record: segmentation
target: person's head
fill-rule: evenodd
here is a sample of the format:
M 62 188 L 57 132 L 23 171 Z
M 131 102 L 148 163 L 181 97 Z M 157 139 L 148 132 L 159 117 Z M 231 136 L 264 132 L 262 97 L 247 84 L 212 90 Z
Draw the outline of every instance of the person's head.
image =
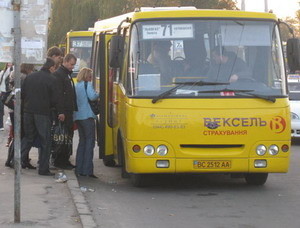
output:
M 150 56 L 148 58 L 148 62 L 155 64 L 161 62 L 161 61 L 170 59 L 169 53 L 171 45 L 171 42 L 169 41 L 156 41 L 152 44 L 152 48 Z
M 11 63 L 6 63 L 4 68 L 4 72 L 5 71 L 13 66 L 13 64 Z
M 46 61 L 43 66 L 42 69 L 50 71 L 52 73 L 54 72 L 56 68 L 55 69 L 55 65 L 56 65 L 54 60 L 51 58 L 47 58 Z
M 84 81 L 91 81 L 92 79 L 93 73 L 92 69 L 85 67 L 81 69 L 77 75 L 77 82 Z
M 218 64 L 225 63 L 228 61 L 228 54 L 225 48 L 220 46 L 216 46 L 212 51 L 211 53 L 212 55 L 213 60 Z
M 75 56 L 75 55 L 69 53 L 69 54 L 66 55 L 63 60 L 63 66 L 70 71 L 72 71 L 73 70 L 76 63 L 77 59 Z
M 153 43 L 152 51 L 157 52 L 164 55 L 168 55 L 170 50 L 171 44 L 171 42 L 169 41 L 157 41 Z
M 28 64 L 22 63 L 20 67 L 20 72 L 26 75 L 27 75 L 33 72 L 34 70 L 34 64 Z
M 59 63 L 60 65 L 61 63 L 61 62 L 63 54 L 61 50 L 61 49 L 56 46 L 52 46 L 54 47 L 49 48 L 47 52 L 47 57 L 52 58 L 58 66 Z

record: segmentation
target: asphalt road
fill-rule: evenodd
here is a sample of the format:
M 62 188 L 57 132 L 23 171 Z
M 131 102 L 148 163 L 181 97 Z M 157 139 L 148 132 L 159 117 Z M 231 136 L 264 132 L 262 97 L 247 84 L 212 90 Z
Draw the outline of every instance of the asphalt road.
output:
M 287 228 L 300 228 L 300 142 L 292 145 L 292 153 L 290 171 L 286 174 L 270 174 L 267 183 L 263 186 L 257 187 L 247 185 L 243 179 L 233 179 L 226 175 L 205 175 L 155 176 L 150 181 L 150 186 L 143 188 L 137 188 L 132 186 L 129 179 L 120 179 L 120 168 L 110 168 L 103 165 L 102 160 L 94 159 L 95 174 L 99 177 L 98 181 L 92 178 L 79 177 L 80 186 L 86 186 L 95 190 L 95 192 L 86 192 L 85 195 L 93 212 L 94 217 L 99 227 L 108 228 L 191 228 L 199 227 L 204 228 Z

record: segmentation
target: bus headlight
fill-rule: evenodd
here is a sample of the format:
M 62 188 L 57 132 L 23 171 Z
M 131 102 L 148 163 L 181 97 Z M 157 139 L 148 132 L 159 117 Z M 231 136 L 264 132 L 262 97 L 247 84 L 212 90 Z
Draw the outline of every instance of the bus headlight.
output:
M 164 156 L 168 153 L 168 149 L 167 146 L 163 145 L 161 145 L 157 147 L 157 151 L 156 149 L 158 155 Z
M 277 155 L 279 151 L 279 149 L 277 145 L 271 145 L 269 148 L 269 154 L 273 155 Z
M 262 145 L 258 145 L 256 149 L 257 156 L 258 155 L 260 155 L 261 156 L 265 154 L 267 150 L 266 146 Z
M 144 147 L 144 153 L 149 156 L 153 155 L 155 151 L 155 149 L 152 145 L 148 145 Z
M 291 119 L 300 119 L 299 117 L 296 113 L 292 112 L 291 113 Z

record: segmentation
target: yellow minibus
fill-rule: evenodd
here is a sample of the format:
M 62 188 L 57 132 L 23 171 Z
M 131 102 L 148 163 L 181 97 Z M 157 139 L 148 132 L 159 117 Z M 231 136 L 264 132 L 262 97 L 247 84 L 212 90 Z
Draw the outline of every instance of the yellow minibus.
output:
M 266 181 L 269 173 L 286 173 L 289 167 L 290 149 L 290 109 L 288 99 L 284 60 L 278 20 L 274 14 L 266 13 L 220 10 L 201 10 L 191 7 L 148 8 L 139 8 L 134 12 L 95 22 L 91 65 L 95 73 L 94 86 L 101 95 L 101 113 L 98 118 L 97 131 L 100 157 L 107 166 L 118 165 L 122 167 L 122 177 L 130 176 L 134 185 L 139 186 L 145 184 L 148 174 L 207 173 L 226 173 L 244 177 L 248 184 L 263 185 Z

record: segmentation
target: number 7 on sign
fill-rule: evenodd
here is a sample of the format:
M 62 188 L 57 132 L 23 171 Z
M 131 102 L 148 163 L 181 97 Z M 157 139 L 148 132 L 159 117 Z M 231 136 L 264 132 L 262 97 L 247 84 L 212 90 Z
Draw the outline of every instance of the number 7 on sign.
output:
M 163 34 L 161 35 L 166 36 L 167 28 L 169 31 L 169 36 L 170 36 L 174 35 L 172 33 L 172 24 L 165 24 L 167 25 L 162 25 L 163 29 Z

